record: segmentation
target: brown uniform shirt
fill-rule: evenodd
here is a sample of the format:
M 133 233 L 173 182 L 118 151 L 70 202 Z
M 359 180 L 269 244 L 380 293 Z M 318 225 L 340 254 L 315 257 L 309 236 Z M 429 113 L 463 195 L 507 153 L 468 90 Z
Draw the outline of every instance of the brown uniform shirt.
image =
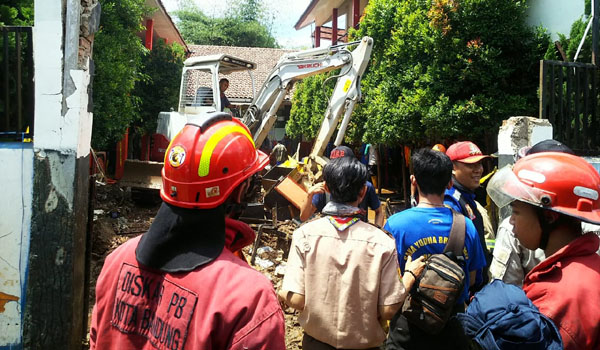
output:
M 372 225 L 360 221 L 340 232 L 325 217 L 302 225 L 294 233 L 282 289 L 304 295 L 305 299 L 305 306 L 299 317 L 299 321 L 306 333 L 314 338 L 338 348 L 346 348 L 353 349 L 375 347 L 382 344 L 386 336 L 378 319 L 378 305 L 392 305 L 404 301 L 405 289 L 398 275 L 398 261 L 394 240 Z

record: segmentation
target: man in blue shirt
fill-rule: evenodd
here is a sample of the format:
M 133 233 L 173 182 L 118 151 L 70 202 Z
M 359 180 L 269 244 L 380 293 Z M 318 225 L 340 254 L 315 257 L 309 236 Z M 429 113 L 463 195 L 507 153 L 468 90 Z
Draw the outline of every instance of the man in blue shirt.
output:
M 446 245 L 452 225 L 452 211 L 444 205 L 444 194 L 446 189 L 451 187 L 452 162 L 444 153 L 423 148 L 413 154 L 412 159 L 414 174 L 410 176 L 410 182 L 418 188 L 420 199 L 417 206 L 392 215 L 386 223 L 384 229 L 391 233 L 395 239 L 398 255 L 400 270 L 404 272 L 405 263 L 410 256 L 414 260 L 421 256 L 426 256 L 442 253 Z M 449 321 L 444 329 L 440 334 L 434 335 L 426 334 L 417 327 L 411 325 L 403 315 L 394 319 L 391 328 L 396 336 L 398 331 L 404 333 L 392 341 L 396 342 L 399 338 L 406 349 L 419 348 L 448 348 L 443 345 L 452 342 L 459 328 L 453 320 Z M 465 303 L 468 299 L 468 286 L 474 283 L 476 271 L 482 269 L 485 265 L 485 260 L 475 227 L 470 219 L 466 218 L 463 257 L 464 255 L 465 286 L 454 310 L 455 313 L 464 311 Z
M 326 192 L 324 182 L 316 184 L 309 189 L 307 196 L 302 206 L 300 214 L 300 220 L 305 221 L 311 217 L 316 212 L 320 212 L 329 201 L 330 194 Z M 359 208 L 364 210 L 364 215 L 361 215 L 361 221 L 369 222 L 367 214 L 369 208 L 375 211 L 375 217 L 374 224 L 378 227 L 382 227 L 384 219 L 380 201 L 371 182 L 366 181 L 367 191 L 365 197 L 359 205 Z M 330 152 L 330 159 L 333 159 L 345 157 L 355 157 L 353 152 L 348 146 L 337 146 Z
M 417 206 L 392 215 L 385 224 L 384 229 L 391 233 L 396 240 L 400 269 L 404 272 L 404 265 L 408 257 L 412 256 L 413 260 L 423 255 L 427 256 L 443 252 L 452 224 L 452 211 L 444 205 L 444 191 L 452 185 L 451 178 L 452 164 L 449 158 L 443 153 L 424 148 L 414 153 L 412 158 L 414 173 L 410 178 L 411 182 L 417 186 L 421 199 Z M 466 224 L 464 258 L 465 262 L 463 268 L 465 272 L 465 288 L 458 302 L 463 303 L 468 300 L 468 286 L 474 282 L 475 271 L 485 266 L 485 260 L 476 229 L 472 221 L 467 218 Z
M 229 80 L 225 78 L 221 78 L 219 82 L 220 97 L 221 107 L 221 111 L 224 111 L 225 108 L 229 108 L 230 110 L 236 108 L 230 102 L 224 92 L 228 89 L 229 85 Z
M 483 169 L 482 160 L 490 156 L 483 155 L 480 149 L 473 143 L 469 141 L 462 141 L 454 144 L 449 147 L 446 153 L 452 162 L 453 166 L 452 177 L 454 185 L 445 192 L 444 203 L 451 208 L 471 219 L 477 231 L 480 245 L 482 246 L 486 262 L 486 266 L 483 270 L 478 272 L 476 282 L 472 293 L 476 292 L 489 282 L 488 270 L 492 260 L 492 254 L 486 245 L 486 240 L 484 228 L 484 218 L 482 214 L 479 210 L 475 201 L 475 191 L 480 185 L 480 180 L 483 174 Z

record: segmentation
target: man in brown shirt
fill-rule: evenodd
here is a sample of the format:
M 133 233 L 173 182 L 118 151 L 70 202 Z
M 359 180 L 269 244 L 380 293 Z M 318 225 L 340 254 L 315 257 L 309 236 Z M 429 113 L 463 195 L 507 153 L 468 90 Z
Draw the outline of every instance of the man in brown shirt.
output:
M 408 291 L 414 282 L 413 274 L 418 276 L 424 267 L 423 258 L 407 262 L 406 273 L 401 281 L 398 275 L 398 261 L 394 240 L 377 228 L 358 219 L 361 210 L 357 207 L 365 194 L 368 172 L 365 166 L 352 156 L 332 160 L 324 169 L 326 188 L 331 194 L 332 199 L 323 209 L 324 217 L 305 224 L 294 232 L 287 265 L 287 269 L 279 296 L 281 301 L 300 311 L 299 321 L 305 331 L 302 348 L 306 350 L 317 349 L 367 349 L 379 347 L 385 339 L 385 333 L 381 326 L 381 321 L 391 319 L 402 304 Z

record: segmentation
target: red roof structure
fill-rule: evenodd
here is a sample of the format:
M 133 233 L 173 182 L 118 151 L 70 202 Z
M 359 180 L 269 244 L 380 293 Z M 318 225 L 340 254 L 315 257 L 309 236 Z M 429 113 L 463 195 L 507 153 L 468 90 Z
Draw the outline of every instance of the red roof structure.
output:
M 175 42 L 184 47 L 187 53 L 189 49 L 173 21 L 160 0 L 146 0 L 145 5 L 150 8 L 155 9 L 150 15 L 144 18 L 143 25 L 145 25 L 147 30 L 152 30 L 152 35 L 145 34 L 147 39 L 156 37 L 164 39 L 169 44 Z M 146 47 L 150 49 L 152 46 L 146 43 Z

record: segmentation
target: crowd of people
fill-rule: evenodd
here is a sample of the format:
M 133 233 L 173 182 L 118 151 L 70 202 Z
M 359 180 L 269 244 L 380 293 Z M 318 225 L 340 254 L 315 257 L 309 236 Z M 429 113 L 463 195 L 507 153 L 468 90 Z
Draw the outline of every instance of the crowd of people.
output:
M 298 321 L 304 330 L 301 349 L 600 349 L 600 239 L 581 224 L 600 224 L 600 174 L 588 163 L 557 141 L 547 140 L 521 151 L 516 164 L 498 170 L 487 184 L 487 194 L 498 207 L 510 206 L 512 214 L 494 232 L 485 208 L 475 200 L 475 192 L 480 186 L 485 156 L 473 142 L 463 141 L 449 146 L 447 150 L 424 148 L 413 152 L 411 183 L 418 194 L 414 207 L 392 215 L 385 223 L 377 195 L 372 198 L 369 169 L 346 147 L 335 148 L 323 170 L 324 182 L 309 189 L 300 217 L 305 222 L 293 234 L 281 290 L 275 292 L 269 280 L 246 263 L 239 249 L 254 242 L 254 231 L 238 219 L 249 196 L 259 185 L 257 174 L 269 163 L 269 156 L 257 149 L 246 126 L 228 114 L 215 112 L 186 125 L 169 146 L 163 172 L 162 205 L 147 233 L 124 244 L 108 256 L 98 280 L 90 334 L 90 349 L 285 349 L 285 325 L 282 307 L 299 310 Z M 443 254 L 457 217 L 464 217 L 462 255 L 450 255 L 464 271 L 464 284 L 441 331 L 433 332 L 414 323 L 405 313 L 408 299 L 418 290 L 431 256 Z M 368 223 L 368 207 L 378 212 L 374 223 Z M 443 292 L 428 302 L 443 303 Z

